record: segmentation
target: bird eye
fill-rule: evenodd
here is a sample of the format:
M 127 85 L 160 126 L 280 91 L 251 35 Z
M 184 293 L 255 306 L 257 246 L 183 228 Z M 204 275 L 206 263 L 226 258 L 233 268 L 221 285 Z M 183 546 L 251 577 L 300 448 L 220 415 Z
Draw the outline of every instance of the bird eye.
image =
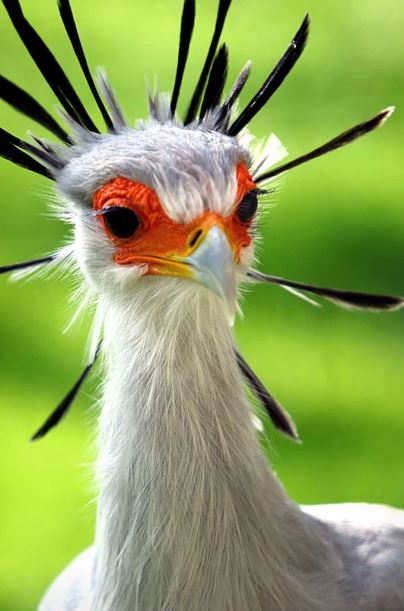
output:
M 115 236 L 119 238 L 128 238 L 132 236 L 140 225 L 140 222 L 137 216 L 131 209 L 121 206 L 112 206 L 107 208 L 101 212 L 105 223 L 110 232 Z
M 236 214 L 238 218 L 241 222 L 248 222 L 253 218 L 256 213 L 258 205 L 258 200 L 257 191 L 254 189 L 247 193 L 243 199 L 239 204 L 237 209 Z

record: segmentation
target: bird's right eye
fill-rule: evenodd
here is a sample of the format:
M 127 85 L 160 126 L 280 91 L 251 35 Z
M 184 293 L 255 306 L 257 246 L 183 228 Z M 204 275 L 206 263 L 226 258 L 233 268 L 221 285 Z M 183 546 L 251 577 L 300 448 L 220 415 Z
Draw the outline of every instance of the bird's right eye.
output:
M 105 225 L 113 236 L 124 239 L 132 237 L 140 225 L 140 221 L 136 214 L 129 208 L 121 206 L 112 206 L 99 212 L 103 217 Z
M 247 223 L 251 221 L 255 215 L 257 211 L 258 203 L 258 194 L 257 189 L 253 189 L 246 194 L 243 199 L 239 204 L 236 213 L 237 218 L 243 223 Z

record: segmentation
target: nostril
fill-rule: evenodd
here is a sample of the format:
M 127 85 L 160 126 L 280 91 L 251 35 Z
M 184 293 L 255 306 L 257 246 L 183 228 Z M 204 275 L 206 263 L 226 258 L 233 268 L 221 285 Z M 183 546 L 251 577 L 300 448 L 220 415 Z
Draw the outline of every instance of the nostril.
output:
M 191 247 L 195 246 L 198 240 L 202 234 L 202 230 L 201 229 L 197 229 L 191 236 L 189 242 L 189 246 Z

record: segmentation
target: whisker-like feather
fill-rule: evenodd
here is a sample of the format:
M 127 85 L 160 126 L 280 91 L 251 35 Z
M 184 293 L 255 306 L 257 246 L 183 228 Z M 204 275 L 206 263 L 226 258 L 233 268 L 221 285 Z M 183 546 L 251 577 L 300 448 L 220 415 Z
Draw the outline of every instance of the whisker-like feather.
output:
M 83 126 L 91 131 L 98 132 L 97 128 L 91 119 L 63 70 L 50 50 L 36 31 L 26 19 L 22 11 L 19 0 L 2 0 L 8 14 L 20 38 L 27 50 L 48 84 L 66 111 L 70 114 Z
M 119 131 L 124 128 L 127 124 L 120 106 L 115 95 L 110 83 L 109 82 L 105 71 L 99 68 L 97 72 L 99 86 L 110 110 L 110 116 L 112 123 L 112 127 L 114 131 Z
M 175 79 L 171 101 L 171 113 L 173 117 L 176 111 L 177 105 L 187 61 L 194 27 L 195 15 L 195 0 L 184 0 L 181 24 L 180 38 L 177 65 Z
M 201 107 L 200 116 L 201 120 L 205 116 L 206 112 L 219 106 L 227 78 L 228 66 L 228 49 L 225 43 L 220 48 L 212 66 Z
M 383 110 L 370 119 L 355 126 L 345 131 L 323 145 L 299 157 L 260 175 L 254 180 L 257 184 L 265 182 L 289 170 L 346 145 L 381 126 L 392 114 L 396 108 L 392 106 Z
M 244 377 L 250 388 L 264 408 L 275 427 L 284 434 L 295 441 L 300 441 L 296 427 L 291 417 L 273 396 L 269 392 L 261 381 L 248 364 L 240 353 L 236 351 L 238 365 Z
M 51 142 L 45 140 L 34 135 L 32 132 L 28 131 L 28 133 L 30 136 L 42 150 L 50 154 L 53 154 L 54 152 L 53 146 Z
M 247 276 L 253 280 L 259 282 L 275 284 L 284 287 L 289 287 L 293 289 L 305 291 L 315 294 L 328 300 L 339 306 L 355 309 L 361 309 L 377 311 L 396 310 L 401 309 L 404 305 L 404 298 L 390 295 L 380 295 L 330 288 L 320 287 L 305 283 L 289 280 L 275 276 L 265 274 L 256 270 L 249 269 Z
M 223 123 L 226 128 L 229 120 L 231 112 L 233 107 L 240 95 L 245 85 L 250 74 L 252 65 L 251 61 L 248 61 L 238 76 L 229 94 L 223 103 L 218 114 L 216 123 L 217 129 L 223 129 Z
M 55 260 L 56 256 L 54 255 L 50 255 L 45 257 L 29 260 L 8 265 L 0 266 L 0 275 L 3 274 L 13 272 L 19 270 L 26 269 L 43 265 L 51 262 Z
M 227 133 L 231 136 L 237 135 L 252 119 L 259 112 L 281 85 L 290 72 L 301 55 L 307 41 L 309 30 L 309 17 L 307 13 L 302 23 L 295 35 L 288 48 L 259 90 L 254 96 L 245 109 L 230 127 Z
M 215 57 L 219 41 L 231 2 L 231 0 L 219 0 L 219 6 L 214 30 L 208 52 L 200 77 L 197 84 L 188 109 L 184 123 L 185 125 L 190 123 L 195 119 L 203 92 L 211 67 Z
M 291 286 L 282 285 L 282 288 L 294 296 L 298 298 L 315 307 L 321 307 L 321 304 L 295 288 L 289 287 Z
M 75 54 L 96 103 L 108 129 L 112 130 L 113 128 L 112 122 L 108 112 L 99 94 L 91 74 L 78 32 L 69 0 L 59 0 L 58 5 L 61 18 Z
M 97 359 L 101 349 L 101 343 L 100 343 L 92 361 L 86 365 L 86 366 L 75 383 L 56 408 L 50 415 L 43 424 L 31 438 L 31 441 L 35 441 L 44 437 L 50 430 L 56 426 L 67 413 L 74 401 L 79 391 L 92 369 Z

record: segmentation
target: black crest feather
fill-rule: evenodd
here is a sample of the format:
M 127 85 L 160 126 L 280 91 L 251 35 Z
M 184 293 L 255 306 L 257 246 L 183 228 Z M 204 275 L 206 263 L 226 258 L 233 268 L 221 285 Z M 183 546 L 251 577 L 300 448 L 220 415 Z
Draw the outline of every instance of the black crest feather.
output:
M 261 381 L 238 351 L 236 351 L 237 361 L 240 369 L 244 377 L 250 388 L 264 408 L 276 428 L 284 434 L 295 441 L 299 441 L 299 436 L 295 425 L 291 417 L 273 396 L 269 392 Z
M 201 107 L 200 118 L 202 119 L 208 111 L 218 106 L 219 106 L 227 78 L 228 64 L 228 48 L 224 43 L 220 48 L 213 64 L 209 77 Z
M 404 307 L 404 298 L 388 295 L 378 295 L 331 288 L 320 287 L 305 283 L 289 280 L 275 276 L 265 274 L 255 270 L 250 270 L 247 275 L 255 281 L 274 284 L 298 290 L 306 291 L 324 298 L 342 307 L 377 311 L 396 310 Z
M 231 136 L 237 135 L 252 119 L 263 107 L 277 90 L 292 69 L 299 58 L 303 51 L 308 37 L 309 27 L 309 17 L 307 13 L 299 29 L 296 33 L 288 48 L 268 77 L 262 86 L 252 99 L 244 110 L 230 127 L 227 133 Z
M 58 4 L 60 13 L 65 29 L 70 41 L 85 78 L 108 129 L 112 130 L 113 127 L 111 119 L 107 110 L 102 100 L 96 87 L 90 71 L 88 65 L 78 32 L 69 0 L 59 0 Z
M 171 113 L 174 116 L 176 110 L 187 61 L 194 27 L 195 15 L 195 0 L 185 0 L 183 8 L 181 23 L 180 39 L 176 72 L 175 79 L 171 101 Z
M 5 130 L 0 128 L 0 156 L 24 168 L 53 180 L 54 179 L 50 170 L 33 158 L 23 150 L 20 148 L 29 148 L 32 146 L 14 136 Z
M 54 261 L 55 257 L 53 254 L 48 256 L 44 257 L 16 263 L 3 266 L 0 266 L 0 275 L 3 274 L 12 272 L 33 267 L 41 266 L 42 265 Z
M 213 34 L 206 59 L 200 76 L 190 103 L 184 123 L 185 125 L 190 123 L 195 119 L 206 82 L 211 69 L 212 64 L 214 60 L 221 35 L 229 8 L 230 8 L 231 0 L 219 0 L 219 6 L 214 30 Z
M 72 116 L 77 122 L 91 131 L 96 132 L 98 131 L 57 60 L 39 35 L 26 19 L 22 12 L 20 4 L 18 0 L 2 0 L 8 14 L 21 40 L 48 84 L 68 114 Z
M 92 369 L 99 355 L 101 348 L 101 344 L 99 344 L 93 359 L 84 369 L 75 383 L 56 408 L 46 420 L 45 422 L 31 438 L 31 441 L 35 441 L 43 437 L 62 420 L 70 408 L 82 386 Z
M 360 123 L 337 136 L 323 145 L 297 158 L 268 171 L 254 179 L 257 184 L 267 181 L 287 171 L 348 144 L 379 127 L 390 117 L 394 110 L 394 106 L 383 110 L 367 121 Z
M 216 125 L 217 129 L 221 129 L 227 131 L 227 128 L 231 112 L 234 105 L 241 93 L 246 83 L 251 71 L 251 61 L 246 64 L 238 76 L 229 94 L 223 103 L 218 114 Z
M 1 136 L 5 141 L 8 140 L 10 144 L 33 155 L 46 163 L 56 169 L 61 169 L 65 163 L 56 155 L 52 151 L 48 150 L 42 146 L 39 148 L 13 135 L 0 127 L 0 132 Z M 50 172 L 48 177 L 53 178 L 52 174 Z
M 43 107 L 30 95 L 5 77 L 0 76 L 0 98 L 9 104 L 15 109 L 44 127 L 68 145 L 69 143 L 68 137 L 66 133 Z

